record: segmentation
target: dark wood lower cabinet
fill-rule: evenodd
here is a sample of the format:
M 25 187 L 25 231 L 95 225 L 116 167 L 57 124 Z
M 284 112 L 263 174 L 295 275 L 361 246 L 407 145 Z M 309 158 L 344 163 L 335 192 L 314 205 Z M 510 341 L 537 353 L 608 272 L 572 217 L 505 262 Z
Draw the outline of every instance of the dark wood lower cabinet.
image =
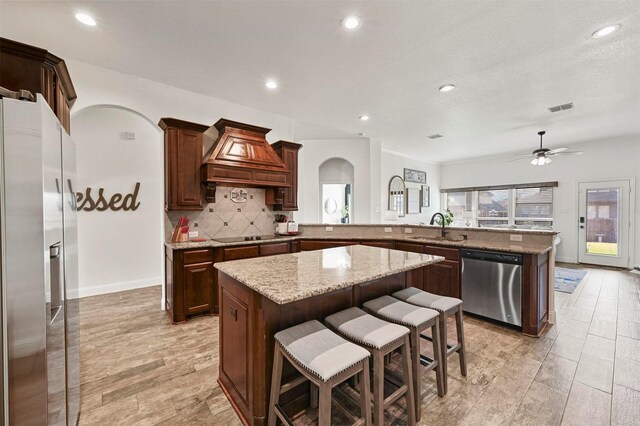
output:
M 444 296 L 459 298 L 461 297 L 460 263 L 455 261 L 446 260 L 436 264 L 430 265 L 424 268 L 424 273 L 423 290 L 432 293 Z
M 180 323 L 185 321 L 193 315 L 214 314 L 216 302 L 215 286 L 214 253 L 213 249 L 177 250 L 175 251 L 167 248 L 165 258 L 165 271 L 166 275 L 165 286 L 165 310 L 173 323 Z
M 359 241 L 345 241 L 323 240 L 301 240 L 300 243 L 300 250 L 305 251 L 325 249 L 337 247 L 353 245 L 357 245 Z
M 432 293 L 450 297 L 461 298 L 461 268 L 460 257 L 458 248 L 451 248 L 431 246 L 424 246 L 423 251 L 426 254 L 441 256 L 445 257 L 445 261 L 430 265 L 424 268 L 423 283 L 423 290 Z
M 459 248 L 424 245 L 418 243 L 399 241 L 369 240 L 297 240 L 260 244 L 254 244 L 228 247 L 181 250 L 166 249 L 165 264 L 165 308 L 173 323 L 183 322 L 193 316 L 207 314 L 230 314 L 219 310 L 220 298 L 233 296 L 219 294 L 218 275 L 213 265 L 217 262 L 244 259 L 256 257 L 323 249 L 360 244 L 370 246 L 443 256 L 444 261 L 408 272 L 406 276 L 406 285 L 440 295 L 464 299 L 461 290 L 461 264 Z M 538 255 L 523 254 L 522 329 L 523 333 L 534 336 L 539 336 L 548 322 L 549 293 L 548 288 L 548 253 Z M 233 299 L 229 299 L 228 305 L 233 305 L 234 322 L 243 320 L 242 306 L 236 306 L 232 304 Z M 383 287 L 376 287 L 377 291 Z
M 394 249 L 395 245 L 394 241 L 364 241 L 359 243 L 362 245 L 382 248 L 389 249 Z
M 545 328 L 548 323 L 548 309 L 549 303 L 548 280 L 549 279 L 548 266 L 549 257 L 548 253 L 538 255 L 528 254 L 523 255 L 523 278 L 522 301 L 522 330 L 524 334 L 535 336 L 539 336 Z
M 184 290 L 184 313 L 189 316 L 201 313 L 213 313 L 214 301 L 213 303 L 214 283 L 213 281 L 214 275 L 213 261 L 200 263 L 189 265 L 185 265 L 183 270 Z
M 289 253 L 291 249 L 290 242 L 284 242 L 214 248 L 175 250 L 166 247 L 165 262 L 165 310 L 173 323 L 181 323 L 194 316 L 218 314 L 221 295 L 219 293 L 218 276 L 213 265 L 218 262 Z

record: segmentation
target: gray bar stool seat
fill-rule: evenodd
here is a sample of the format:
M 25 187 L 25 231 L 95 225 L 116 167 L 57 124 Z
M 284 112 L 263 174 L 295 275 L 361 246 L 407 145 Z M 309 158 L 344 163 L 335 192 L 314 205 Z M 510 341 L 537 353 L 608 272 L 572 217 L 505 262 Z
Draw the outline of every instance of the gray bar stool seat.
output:
M 467 372 L 462 309 L 462 300 L 455 298 L 437 295 L 412 287 L 393 293 L 393 297 L 411 304 L 427 308 L 433 309 L 439 312 L 440 317 L 439 322 L 440 330 L 440 334 L 443 344 L 441 344 L 442 352 L 441 361 L 444 379 L 444 392 L 446 395 L 448 386 L 447 371 L 447 358 L 457 352 L 459 357 L 461 375 L 466 376 Z M 457 343 L 454 345 L 448 345 L 447 320 L 449 316 L 455 316 L 457 336 Z
M 414 390 L 416 397 L 416 421 L 420 421 L 421 413 L 421 378 L 420 363 L 426 366 L 425 371 L 435 370 L 437 387 L 439 396 L 444 396 L 444 385 L 440 360 L 442 352 L 439 331 L 439 313 L 435 310 L 421 307 L 407 303 L 390 296 L 384 296 L 364 303 L 363 309 L 368 312 L 383 319 L 408 327 L 410 331 L 410 338 L 413 367 Z M 421 334 L 431 327 L 434 359 L 421 354 Z
M 375 317 L 358 308 L 353 307 L 329 316 L 324 319 L 328 326 L 348 339 L 361 345 L 373 355 L 373 401 L 373 417 L 374 425 L 379 426 L 384 425 L 384 409 L 388 407 L 401 397 L 405 396 L 407 404 L 407 410 L 408 424 L 412 426 L 416 423 L 415 416 L 415 403 L 410 355 L 409 329 L 401 325 L 393 324 Z M 397 349 L 401 349 L 402 355 L 403 376 L 402 385 L 386 398 L 384 396 L 384 381 L 385 377 L 384 356 L 391 353 Z
M 370 353 L 363 348 L 346 340 L 330 330 L 316 320 L 307 322 L 275 333 L 275 345 L 269 411 L 268 426 L 275 426 L 277 416 L 284 424 L 293 424 L 279 404 L 280 395 L 308 380 L 319 389 L 319 402 L 318 425 L 327 426 L 331 424 L 331 407 L 333 387 L 356 375 L 360 375 L 360 400 L 361 418 L 357 419 L 345 408 L 340 406 L 341 410 L 357 424 L 371 425 L 369 362 Z M 283 361 L 285 357 L 303 376 L 281 386 Z

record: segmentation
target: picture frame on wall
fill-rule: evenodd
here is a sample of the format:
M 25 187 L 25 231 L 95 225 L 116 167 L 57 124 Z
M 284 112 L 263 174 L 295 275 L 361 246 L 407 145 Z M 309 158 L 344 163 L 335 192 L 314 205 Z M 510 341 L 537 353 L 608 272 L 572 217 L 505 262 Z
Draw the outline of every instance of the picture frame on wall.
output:
M 430 187 L 427 185 L 422 185 L 422 189 L 421 191 L 422 195 L 421 206 L 422 208 L 426 208 L 430 207 Z
M 404 168 L 404 182 L 410 182 L 423 184 L 427 184 L 427 180 L 426 172 L 417 170 Z
M 420 213 L 420 189 L 416 188 L 407 188 L 407 214 L 415 214 Z

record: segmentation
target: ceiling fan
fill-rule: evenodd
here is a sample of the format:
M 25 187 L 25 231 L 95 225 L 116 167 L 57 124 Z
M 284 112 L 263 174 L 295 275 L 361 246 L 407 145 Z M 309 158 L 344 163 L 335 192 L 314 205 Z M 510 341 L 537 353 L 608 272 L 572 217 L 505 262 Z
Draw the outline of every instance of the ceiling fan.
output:
M 568 148 L 564 147 L 553 149 L 543 148 L 542 143 L 542 138 L 544 134 L 545 136 L 546 131 L 539 131 L 538 134 L 540 137 L 540 148 L 536 149 L 531 153 L 525 154 L 514 154 L 517 156 L 522 158 L 517 158 L 509 161 L 515 161 L 523 159 L 533 158 L 529 164 L 541 166 L 548 164 L 552 161 L 551 157 L 557 155 L 578 155 L 582 154 L 582 151 L 568 151 L 567 152 Z

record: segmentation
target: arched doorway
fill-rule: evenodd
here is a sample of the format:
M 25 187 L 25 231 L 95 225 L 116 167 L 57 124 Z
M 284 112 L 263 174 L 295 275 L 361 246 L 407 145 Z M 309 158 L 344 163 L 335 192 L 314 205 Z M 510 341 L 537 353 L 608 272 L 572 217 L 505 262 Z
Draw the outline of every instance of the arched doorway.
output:
M 346 223 L 352 223 L 353 213 L 353 198 L 354 166 L 348 161 L 342 158 L 332 158 L 322 163 L 319 168 L 320 198 L 320 216 L 323 223 L 331 224 Z

